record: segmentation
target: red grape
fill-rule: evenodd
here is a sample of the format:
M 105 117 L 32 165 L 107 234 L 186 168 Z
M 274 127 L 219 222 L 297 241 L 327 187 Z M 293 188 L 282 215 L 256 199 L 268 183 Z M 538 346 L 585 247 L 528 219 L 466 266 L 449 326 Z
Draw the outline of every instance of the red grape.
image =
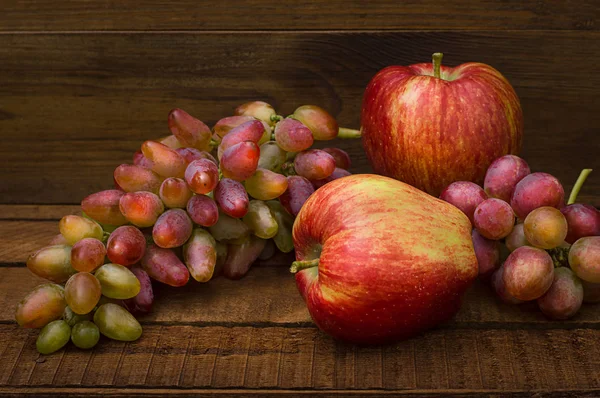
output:
M 554 274 L 554 265 L 551 257 L 545 250 L 527 246 L 522 246 L 511 253 L 505 261 L 503 279 L 506 290 L 510 295 L 518 299 L 526 301 L 536 299 L 542 296 L 550 287 L 552 283 Z
M 351 175 L 352 174 L 348 171 L 344 169 L 340 168 L 336 168 L 330 176 L 324 179 L 318 180 L 311 180 L 311 182 L 314 188 L 317 189 L 329 182 L 330 182 L 339 178 L 340 178 Z
M 592 237 L 584 237 L 577 240 L 571 247 L 568 254 L 569 265 L 578 277 L 588 282 L 595 283 L 600 283 L 600 236 L 594 236 Z
M 261 121 L 257 120 L 253 120 L 248 122 L 244 123 L 233 129 L 222 139 L 218 149 L 218 158 L 221 159 L 223 152 L 229 148 L 237 144 L 248 141 L 258 144 L 264 136 L 265 131 L 265 127 Z
M 218 137 L 222 139 L 226 135 L 234 128 L 240 125 L 250 121 L 256 120 L 253 116 L 243 116 L 239 115 L 237 116 L 231 116 L 220 119 L 213 127 L 213 131 Z
M 251 116 L 266 122 L 272 125 L 273 121 L 272 118 L 277 115 L 275 111 L 271 105 L 265 102 L 261 101 L 252 101 L 241 105 L 236 108 L 234 114 L 244 116 Z
M 266 169 L 258 168 L 252 176 L 245 180 L 244 185 L 249 195 L 256 199 L 265 200 L 271 200 L 276 198 L 285 192 L 288 186 L 288 181 L 286 177 L 281 174 L 276 173 Z
M 151 169 L 154 167 L 154 163 L 143 155 L 142 151 L 137 151 L 134 153 L 133 160 L 133 164 L 139 166 L 149 169 Z
M 290 152 L 299 152 L 307 149 L 311 147 L 314 141 L 313 136 L 309 128 L 304 125 L 295 119 L 287 118 L 278 123 L 275 127 L 274 133 L 277 144 L 284 150 Z
M 216 242 L 212 235 L 207 231 L 198 227 L 193 232 L 191 237 L 187 243 L 183 246 L 183 254 L 185 263 L 191 276 L 198 282 L 207 282 L 212 278 L 216 262 Z
M 234 180 L 228 178 L 224 178 L 219 181 L 219 183 L 215 189 L 214 198 L 217 203 L 223 212 L 235 218 L 242 218 L 248 211 L 249 200 L 247 192 L 242 184 Z
M 223 176 L 238 181 L 242 181 L 253 175 L 257 168 L 260 152 L 258 145 L 253 142 L 247 141 L 245 142 L 241 142 L 226 149 L 223 153 L 220 165 Z
M 223 266 L 223 272 L 225 277 L 231 279 L 238 279 L 244 276 L 248 271 L 253 262 L 258 258 L 265 246 L 266 240 L 251 235 L 240 245 L 236 245 L 232 244 L 228 245 L 227 257 Z
M 292 115 L 293 118 L 299 121 L 309 128 L 315 140 L 331 140 L 337 137 L 339 129 L 336 119 L 323 109 L 315 105 L 304 105 L 297 108 Z
M 164 248 L 173 248 L 183 245 L 189 238 L 191 236 L 193 225 L 191 220 L 185 211 L 181 209 L 170 209 L 161 215 L 156 222 L 153 228 L 152 235 L 154 241 L 157 246 Z
M 187 202 L 187 212 L 194 223 L 206 227 L 212 226 L 218 221 L 219 215 L 217 205 L 213 199 L 205 195 L 195 195 Z
M 546 206 L 556 207 L 560 209 L 564 204 L 564 189 L 558 180 L 553 176 L 547 173 L 537 172 L 525 176 L 516 186 L 510 201 L 511 206 L 519 219 L 524 220 L 527 215 L 533 210 L 539 207 Z
M 486 238 L 496 240 L 506 237 L 513 229 L 515 222 L 513 211 L 509 204 L 499 199 L 492 198 L 485 200 L 478 205 L 474 213 L 474 225 L 480 234 Z
M 524 221 L 524 233 L 526 238 L 533 246 L 545 249 L 551 249 L 557 247 L 564 242 L 568 228 L 566 219 L 560 211 L 553 207 L 545 206 L 533 210 L 527 216 Z
M 104 261 L 106 254 L 106 249 L 104 245 L 100 240 L 93 238 L 85 238 L 73 245 L 71 252 L 71 264 L 74 269 L 80 272 L 92 272 L 104 263 Z
M 160 198 L 166 207 L 171 208 L 185 208 L 188 202 L 193 195 L 193 193 L 189 188 L 184 179 L 170 177 L 164 180 L 159 190 L 159 194 Z
M 15 319 L 20 326 L 27 328 L 41 328 L 50 322 L 59 319 L 62 315 L 66 307 L 66 303 L 64 297 L 64 290 L 62 286 L 51 283 L 47 283 L 36 286 L 17 306 L 15 314 Z
M 155 245 L 148 245 L 146 252 L 141 261 L 142 267 L 151 278 L 168 285 L 176 287 L 183 286 L 189 281 L 189 272 L 186 267 L 172 250 L 159 247 Z
M 183 145 L 183 146 L 192 147 L 202 150 L 208 149 L 212 133 L 209 127 L 201 121 L 193 117 L 186 112 L 180 109 L 172 109 L 168 116 L 168 122 L 169 128 L 172 133 Z
M 513 251 L 522 246 L 532 246 L 527 240 L 524 233 L 524 225 L 521 223 L 514 226 L 512 232 L 505 238 L 505 244 L 509 251 Z
M 544 314 L 550 318 L 561 320 L 567 319 L 575 315 L 582 305 L 584 294 L 583 287 L 581 281 L 569 268 L 564 267 L 560 267 L 554 270 L 554 277 L 552 285 L 544 295 L 537 299 L 538 306 Z
M 170 148 L 163 144 L 153 141 L 145 141 L 142 145 L 141 149 L 144 156 L 153 162 L 152 170 L 159 175 L 165 177 L 183 177 L 187 164 L 184 158 L 175 150 Z
M 496 240 L 491 240 L 487 239 L 481 235 L 474 229 L 472 232 L 472 238 L 473 244 L 479 267 L 479 276 L 484 279 L 489 279 L 494 272 L 500 267 L 500 243 Z
M 121 197 L 119 205 L 121 212 L 129 222 L 139 227 L 150 227 L 155 223 L 159 215 L 163 213 L 164 209 L 163 203 L 157 195 L 151 192 L 139 191 L 137 192 L 127 193 Z
M 211 161 L 216 164 L 217 162 L 215 158 L 210 153 L 205 151 L 201 151 L 195 148 L 180 148 L 175 150 L 185 161 L 185 162 L 189 164 L 195 160 L 202 159 L 207 159 Z
M 523 301 L 515 298 L 510 295 L 506 290 L 503 278 L 504 271 L 504 267 L 503 265 L 492 274 L 491 281 L 492 286 L 494 290 L 500 299 L 505 302 L 509 304 L 518 304 L 523 303 Z
M 129 266 L 139 261 L 143 257 L 146 246 L 146 241 L 144 235 L 138 228 L 131 226 L 121 226 L 112 232 L 107 242 L 107 256 L 111 262 L 125 266 Z
M 192 191 L 198 194 L 205 194 L 211 192 L 216 186 L 219 180 L 219 172 L 215 163 L 207 159 L 198 159 L 189 164 L 185 172 L 185 180 Z
M 281 203 L 289 213 L 295 216 L 297 215 L 301 208 L 308 198 L 315 190 L 309 180 L 300 176 L 288 176 L 288 188 L 279 198 Z
M 115 169 L 114 176 L 115 181 L 121 189 L 127 192 L 146 191 L 157 193 L 162 182 L 162 178 L 152 171 L 141 166 L 122 164 Z
M 122 214 L 119 207 L 119 202 L 124 193 L 123 191 L 117 190 L 104 190 L 90 195 L 84 198 L 81 204 L 82 211 L 88 216 L 100 223 L 115 226 L 119 226 L 127 223 L 127 219 Z
M 488 197 L 484 190 L 478 185 L 474 183 L 466 181 L 458 181 L 451 184 L 443 190 L 439 198 L 453 205 L 462 211 L 468 217 L 472 224 L 474 223 L 474 213 L 477 206 L 482 202 L 488 198 Z
M 337 148 L 323 148 L 323 150 L 331 155 L 334 159 L 336 168 L 347 170 L 351 167 L 351 160 L 349 154 L 345 151 L 341 149 Z
M 500 199 L 506 202 L 510 202 L 513 193 L 515 188 L 516 184 L 531 172 L 527 163 L 520 157 L 512 155 L 505 155 L 495 160 L 489 167 L 486 173 L 484 183 L 484 190 L 490 197 Z
M 320 180 L 329 177 L 335 169 L 335 159 L 328 153 L 322 150 L 316 149 L 303 151 L 297 154 L 294 160 L 294 167 L 297 174 L 311 180 Z
M 134 267 L 130 270 L 136 277 L 140 284 L 140 292 L 135 297 L 125 300 L 123 304 L 124 304 L 128 311 L 134 314 L 150 313 L 154 300 L 153 290 L 150 278 L 146 271 L 138 267 Z
M 565 241 L 572 244 L 581 237 L 592 236 L 600 236 L 600 211 L 591 205 L 577 203 L 577 204 L 568 205 L 560 210 L 567 220 L 568 226 L 568 232 Z

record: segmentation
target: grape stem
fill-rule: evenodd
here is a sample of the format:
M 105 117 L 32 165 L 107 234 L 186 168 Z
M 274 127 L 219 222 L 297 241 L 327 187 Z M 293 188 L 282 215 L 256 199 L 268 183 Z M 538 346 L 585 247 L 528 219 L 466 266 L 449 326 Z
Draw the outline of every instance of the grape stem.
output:
M 585 181 L 589 175 L 592 171 L 592 169 L 583 169 L 580 174 L 576 182 L 571 191 L 567 204 L 569 205 L 575 203 L 577 197 Z
M 315 258 L 317 259 L 310 260 L 294 261 L 291 266 L 290 268 L 290 272 L 294 274 L 302 270 L 318 266 L 319 262 L 319 258 Z
M 338 133 L 337 138 L 348 139 L 352 139 L 361 138 L 361 131 L 359 130 L 352 129 L 341 127 L 340 126 Z
M 434 53 L 432 56 L 434 77 L 439 78 L 441 78 L 441 64 L 443 56 L 443 53 Z

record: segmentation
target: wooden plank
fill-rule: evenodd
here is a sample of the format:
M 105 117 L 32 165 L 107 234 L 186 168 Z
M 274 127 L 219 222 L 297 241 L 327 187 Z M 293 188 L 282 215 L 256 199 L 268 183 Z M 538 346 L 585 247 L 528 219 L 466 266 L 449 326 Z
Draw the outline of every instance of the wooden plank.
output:
M 514 86 L 521 99 L 525 117 L 524 155 L 533 169 L 556 174 L 569 190 L 581 168 L 594 166 L 600 145 L 597 139 L 600 124 L 599 101 L 595 87 L 600 86 L 600 77 L 593 68 L 600 63 L 599 32 L 506 31 L 433 32 L 358 32 L 354 33 L 310 32 L 171 33 L 69 34 L 0 34 L 0 114 L 4 139 L 12 145 L 0 147 L 0 194 L 4 203 L 77 203 L 91 192 L 112 187 L 112 171 L 119 163 L 131 161 L 131 155 L 143 141 L 166 134 L 166 115 L 171 108 L 182 107 L 210 124 L 231 113 L 236 104 L 255 99 L 264 99 L 274 104 L 280 113 L 288 114 L 299 104 L 317 103 L 336 115 L 343 126 L 358 127 L 363 89 L 377 71 L 388 65 L 427 62 L 434 51 L 445 51 L 447 65 L 471 61 L 487 62 L 502 71 Z M 358 141 L 346 141 L 338 145 L 350 151 L 354 161 L 353 172 L 366 172 L 370 169 Z M 597 196 L 600 191 L 600 179 L 592 175 L 582 193 Z
M 581 1 L 574 7 L 572 3 L 555 0 L 547 0 L 536 2 L 504 2 L 497 0 L 487 0 L 472 2 L 465 0 L 456 0 L 442 4 L 433 0 L 419 1 L 387 2 L 383 0 L 365 2 L 346 2 L 339 0 L 286 4 L 286 8 L 272 0 L 259 0 L 247 1 L 235 0 L 219 3 L 178 0 L 167 3 L 155 0 L 140 4 L 132 0 L 114 2 L 88 1 L 84 3 L 63 1 L 36 4 L 34 9 L 26 0 L 18 0 L 5 5 L 0 20 L 1 30 L 33 31 L 38 30 L 188 30 L 193 29 L 210 30 L 339 29 L 587 29 L 597 29 L 598 9 L 591 0 Z
M 68 214 L 81 214 L 81 209 L 79 205 L 12 205 L 0 204 L 0 220 L 59 220 L 64 216 Z
M 138 377 L 130 378 L 130 370 L 123 371 L 128 349 L 123 351 L 124 344 L 105 339 L 92 350 L 93 359 L 85 372 L 76 371 L 78 377 L 69 378 L 65 385 L 63 365 L 67 359 L 73 359 L 85 367 L 87 359 L 79 360 L 71 355 L 70 348 L 48 356 L 39 356 L 32 345 L 27 343 L 19 361 L 4 369 L 14 376 L 0 385 L 22 388 L 41 384 L 48 388 L 70 386 L 96 388 L 104 385 L 113 388 L 142 386 L 146 389 L 173 387 L 176 383 L 186 387 L 185 391 L 196 388 L 216 387 L 226 389 L 263 385 L 257 389 L 269 390 L 304 389 L 314 391 L 324 390 L 407 391 L 469 392 L 570 390 L 600 389 L 598 349 L 595 347 L 600 331 L 587 329 L 566 330 L 438 330 L 407 341 L 384 347 L 368 347 L 350 346 L 358 359 L 355 365 L 332 367 L 328 372 L 337 383 L 335 387 L 314 385 L 314 341 L 321 340 L 320 358 L 332 363 L 340 358 L 341 352 L 334 349 L 337 343 L 333 340 L 320 338 L 321 332 L 315 329 L 286 328 L 284 335 L 281 328 L 170 326 L 146 325 L 144 334 L 138 342 L 127 343 L 127 347 L 139 345 L 138 353 L 155 353 L 151 356 L 138 355 L 130 361 L 142 370 L 151 369 L 143 384 Z M 386 363 L 390 361 L 403 370 L 415 369 L 417 385 L 383 385 L 376 388 L 371 385 L 382 384 L 381 376 L 360 375 L 368 369 L 388 369 Z M 215 338 L 203 340 L 203 350 L 216 354 L 214 360 L 195 362 L 190 361 L 194 340 L 183 338 L 177 340 L 175 336 L 193 336 L 197 333 Z M 476 341 L 492 342 L 489 349 L 479 351 L 481 379 L 470 360 L 465 360 L 465 351 Z M 280 355 L 264 355 L 264 348 L 252 343 L 252 333 L 261 333 L 261 339 L 278 339 L 282 343 L 271 347 Z M 501 386 L 496 382 L 490 382 L 489 376 L 502 369 L 494 365 L 494 361 L 501 361 L 515 372 L 512 376 L 504 378 Z M 14 325 L 0 325 L 7 342 L 12 344 L 33 338 L 35 334 L 5 333 L 14 329 Z M 250 368 L 275 369 L 279 367 L 279 377 L 276 381 L 270 371 L 247 378 Z M 396 348 L 407 344 L 415 346 L 415 358 Z M 574 351 L 576 360 L 556 361 Z M 212 374 L 212 379 L 189 377 L 201 373 Z M 574 339 L 578 340 L 579 348 L 573 350 Z M 23 377 L 17 377 L 18 372 L 27 369 Z M 345 377 L 349 370 L 356 380 Z M 557 352 L 563 352 L 559 358 L 553 355 Z M 148 336 L 153 343 L 143 342 Z M 381 351 L 386 353 L 382 363 Z M 488 339 L 497 334 L 499 339 Z M 54 365 L 62 360 L 61 366 Z
M 282 353 L 283 348 L 282 344 L 284 340 L 286 332 L 286 328 L 273 328 L 271 334 L 267 335 L 263 334 L 261 329 L 253 329 L 251 332 L 251 341 L 248 353 L 248 364 L 246 368 L 245 387 L 250 388 L 263 388 L 276 387 L 279 382 L 279 372 Z

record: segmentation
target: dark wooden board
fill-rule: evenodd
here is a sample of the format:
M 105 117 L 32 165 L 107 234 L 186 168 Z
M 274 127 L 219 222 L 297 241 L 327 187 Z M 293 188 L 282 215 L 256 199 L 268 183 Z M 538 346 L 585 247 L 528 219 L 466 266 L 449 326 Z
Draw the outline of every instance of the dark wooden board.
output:
M 527 2 L 492 0 L 439 2 L 434 0 L 419 1 L 415 0 L 393 2 L 384 0 L 366 1 L 288 2 L 284 4 L 273 0 L 229 1 L 218 2 L 179 0 L 165 2 L 157 0 L 138 2 L 133 0 L 109 1 L 90 0 L 83 2 L 57 1 L 32 3 L 25 0 L 16 0 L 4 5 L 0 17 L 0 30 L 11 31 L 60 30 L 290 30 L 317 29 L 351 30 L 362 29 L 598 29 L 599 11 L 596 3 L 591 0 L 575 1 L 547 0 Z
M 131 155 L 143 141 L 167 134 L 166 115 L 172 107 L 184 108 L 210 124 L 231 113 L 235 106 L 248 100 L 263 99 L 273 103 L 281 114 L 287 114 L 300 104 L 315 103 L 331 111 L 344 126 L 358 127 L 363 90 L 372 76 L 386 65 L 428 62 L 433 51 L 445 51 L 448 65 L 471 61 L 489 63 L 501 70 L 514 85 L 521 99 L 525 116 L 525 141 L 523 155 L 534 169 L 556 174 L 568 189 L 583 167 L 595 167 L 599 150 L 600 102 L 596 89 L 600 84 L 600 76 L 594 67 L 600 63 L 600 32 L 509 31 L 504 32 L 280 33 L 202 33 L 10 34 L 0 35 L 0 127 L 5 145 L 0 147 L 0 201 L 4 203 L 78 203 L 86 194 L 112 186 L 112 171 L 119 163 L 131 161 Z M 338 143 L 352 154 L 354 172 L 370 171 L 359 141 Z M 592 174 L 583 194 L 600 191 L 600 179 Z

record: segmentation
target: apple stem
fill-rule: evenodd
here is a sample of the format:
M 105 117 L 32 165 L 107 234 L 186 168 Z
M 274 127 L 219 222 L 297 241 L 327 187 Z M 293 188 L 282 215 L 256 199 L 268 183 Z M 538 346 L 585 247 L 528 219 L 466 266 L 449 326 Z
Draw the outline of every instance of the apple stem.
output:
M 319 262 L 319 258 L 315 258 L 317 259 L 310 260 L 294 261 L 291 266 L 290 268 L 290 272 L 295 274 L 296 273 L 302 270 L 318 266 Z
M 359 130 L 341 127 L 340 126 L 337 138 L 348 139 L 352 139 L 361 138 L 361 131 Z
M 434 53 L 432 56 L 433 65 L 434 73 L 434 77 L 439 78 L 441 78 L 441 64 L 443 56 L 443 53 Z
M 592 171 L 592 169 L 583 169 L 580 174 L 576 182 L 571 191 L 567 204 L 569 205 L 575 203 L 575 201 L 579 193 L 579 192 L 588 176 Z

